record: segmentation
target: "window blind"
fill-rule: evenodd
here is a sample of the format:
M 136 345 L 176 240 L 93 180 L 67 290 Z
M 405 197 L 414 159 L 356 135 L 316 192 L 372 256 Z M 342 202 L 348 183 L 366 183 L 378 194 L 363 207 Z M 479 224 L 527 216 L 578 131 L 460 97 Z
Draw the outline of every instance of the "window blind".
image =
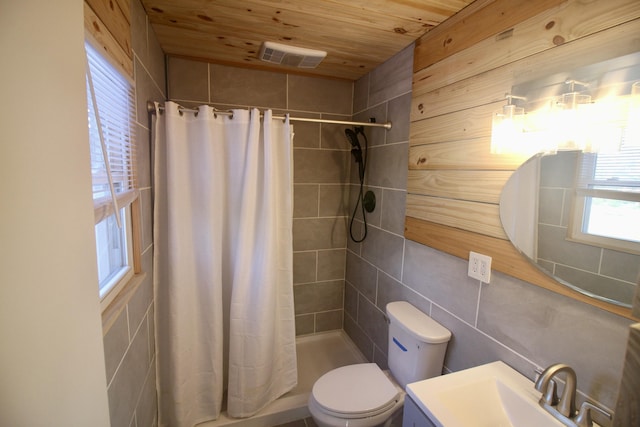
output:
M 597 159 L 594 176 L 594 184 L 609 185 L 631 187 L 640 187 L 640 147 L 627 147 L 623 146 L 620 152 L 608 154 L 600 154 Z
M 640 200 L 640 147 L 622 144 L 620 150 L 614 153 L 584 153 L 580 156 L 576 190 L 578 195 L 623 200 L 636 201 Z
M 87 91 L 94 211 L 96 224 L 132 202 L 137 196 L 134 114 L 135 108 L 133 87 L 127 79 L 123 76 L 89 44 L 85 43 L 88 61 L 87 84 Z
M 640 186 L 640 145 L 633 143 L 633 137 L 628 126 L 621 130 L 618 146 L 618 150 L 613 152 L 591 153 L 584 153 L 579 164 L 580 170 L 578 177 L 578 187 L 610 186 L 617 187 L 625 187 L 629 186 L 634 187 Z

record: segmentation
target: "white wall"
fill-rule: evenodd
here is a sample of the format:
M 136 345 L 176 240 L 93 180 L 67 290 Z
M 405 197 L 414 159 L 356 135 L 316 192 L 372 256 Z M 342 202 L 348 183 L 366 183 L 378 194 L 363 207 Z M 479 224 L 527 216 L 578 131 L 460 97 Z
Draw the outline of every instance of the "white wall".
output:
M 109 426 L 109 421 L 95 259 L 84 80 L 83 25 L 83 5 L 81 0 L 0 0 L 0 95 L 0 225 L 0 426 Z

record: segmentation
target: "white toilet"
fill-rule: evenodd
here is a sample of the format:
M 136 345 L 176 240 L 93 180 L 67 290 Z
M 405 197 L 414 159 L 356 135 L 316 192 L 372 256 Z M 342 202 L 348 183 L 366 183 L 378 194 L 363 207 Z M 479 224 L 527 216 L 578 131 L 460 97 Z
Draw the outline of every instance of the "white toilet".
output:
M 412 305 L 403 301 L 388 303 L 386 310 L 389 319 L 388 356 L 389 373 L 383 371 L 374 363 L 365 363 L 346 366 L 335 369 L 325 374 L 316 381 L 309 398 L 308 405 L 311 415 L 319 427 L 371 427 L 391 424 L 392 416 L 403 407 L 405 394 L 404 388 L 409 383 L 441 375 L 446 348 L 451 336 L 449 331 Z

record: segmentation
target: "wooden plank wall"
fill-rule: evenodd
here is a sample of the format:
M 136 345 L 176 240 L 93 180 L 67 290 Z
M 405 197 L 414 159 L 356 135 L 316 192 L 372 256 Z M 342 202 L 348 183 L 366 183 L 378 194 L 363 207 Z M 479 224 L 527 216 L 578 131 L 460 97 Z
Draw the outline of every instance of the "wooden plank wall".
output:
M 415 48 L 405 237 L 463 258 L 472 250 L 492 256 L 494 269 L 627 317 L 632 317 L 629 310 L 588 298 L 561 285 L 529 264 L 508 241 L 499 219 L 498 201 L 502 187 L 513 171 L 527 159 L 523 156 L 490 154 L 491 112 L 501 109 L 512 86 L 558 72 L 640 51 L 640 2 L 636 0 L 540 0 L 535 2 L 524 0 L 479 0 L 419 39 Z
M 93 43 L 101 47 L 114 63 L 119 66 L 125 74 L 132 78 L 134 75 L 133 58 L 131 43 L 130 18 L 130 0 L 86 0 L 84 4 L 84 11 L 85 31 L 93 38 Z

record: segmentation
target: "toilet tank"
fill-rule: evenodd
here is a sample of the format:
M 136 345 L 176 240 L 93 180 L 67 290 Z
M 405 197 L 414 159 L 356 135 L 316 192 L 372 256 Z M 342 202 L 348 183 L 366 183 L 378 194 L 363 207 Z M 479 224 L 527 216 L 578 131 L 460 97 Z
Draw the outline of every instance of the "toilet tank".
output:
M 451 336 L 451 332 L 408 302 L 399 301 L 387 304 L 386 309 L 389 320 L 388 353 L 388 365 L 393 376 L 403 388 L 409 383 L 441 375 L 447 346 Z

